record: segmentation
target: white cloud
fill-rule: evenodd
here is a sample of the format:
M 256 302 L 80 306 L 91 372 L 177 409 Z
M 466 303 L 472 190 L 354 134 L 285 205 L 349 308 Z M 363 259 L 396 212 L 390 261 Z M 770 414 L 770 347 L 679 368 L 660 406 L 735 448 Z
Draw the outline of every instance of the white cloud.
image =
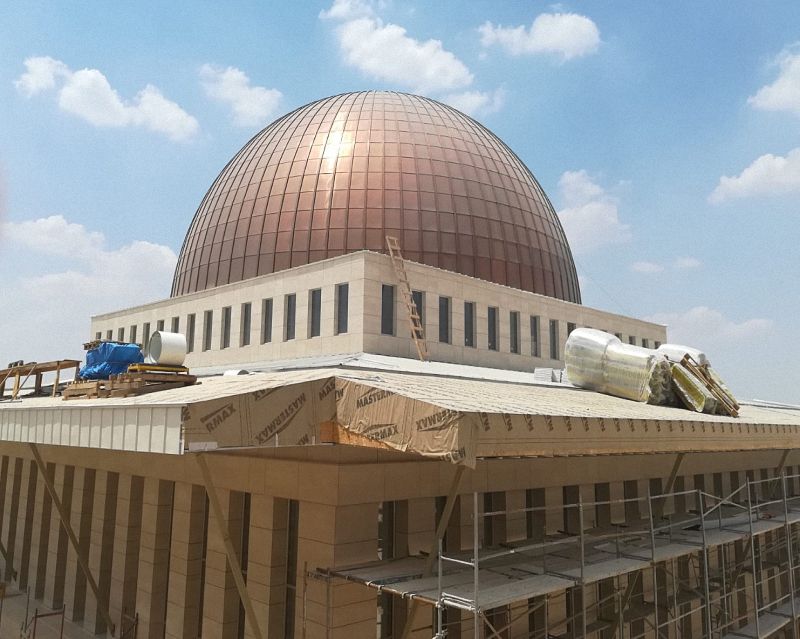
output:
M 339 45 L 346 63 L 373 78 L 406 86 L 420 93 L 455 90 L 471 85 L 473 78 L 471 72 L 454 54 L 444 49 L 441 41 L 433 39 L 422 41 L 410 37 L 402 26 L 384 22 L 378 18 L 362 17 L 346 21 L 337 28 Z
M 473 76 L 465 64 L 451 52 L 446 50 L 440 40 L 430 39 L 423 41 L 412 38 L 402 26 L 385 22 L 376 14 L 375 4 L 366 0 L 335 0 L 330 8 L 321 12 L 318 17 L 339 22 L 336 31 L 339 47 L 346 63 L 372 78 L 397 84 L 421 93 L 451 91 L 462 89 L 472 84 Z
M 116 249 L 108 247 L 104 235 L 57 215 L 36 220 L 3 223 L 0 227 L 0 276 L 5 284 L 0 290 L 0 303 L 5 311 L 0 316 L 0 334 L 9 337 L 0 343 L 0 363 L 20 359 L 40 361 L 73 357 L 78 359 L 84 356 L 81 346 L 89 336 L 89 318 L 93 314 L 136 305 L 167 295 L 177 259 L 170 247 L 143 241 L 135 241 Z M 45 272 L 37 271 L 37 260 L 49 265 Z M 21 264 L 32 270 L 20 272 Z
M 319 14 L 320 19 L 347 20 L 362 17 L 369 17 L 374 16 L 374 9 L 370 2 L 362 0 L 334 0 L 332 6 L 327 10 L 322 10 Z
M 647 274 L 653 274 L 660 273 L 664 271 L 664 267 L 661 265 L 656 263 L 645 261 L 636 261 L 631 266 L 631 270 L 638 273 Z
M 43 91 L 55 88 L 56 80 L 71 75 L 68 67 L 62 62 L 47 56 L 27 58 L 24 62 L 26 70 L 14 83 L 20 92 L 29 97 Z
M 514 27 L 496 26 L 488 21 L 479 27 L 482 46 L 487 47 L 497 44 L 508 53 L 517 56 L 525 54 L 556 54 L 566 60 L 594 53 L 598 50 L 601 41 L 598 27 L 589 17 L 573 13 L 546 13 L 538 15 L 528 29 L 522 25 Z
M 259 86 L 251 86 L 249 77 L 240 69 L 233 67 L 222 68 L 213 65 L 205 64 L 200 69 L 201 82 L 207 95 L 217 101 L 227 104 L 232 109 L 234 122 L 237 126 L 264 126 L 275 114 L 283 97 L 280 91 Z
M 734 340 L 744 340 L 759 338 L 770 331 L 774 325 L 770 319 L 757 318 L 736 322 L 729 319 L 720 311 L 704 306 L 698 306 L 683 312 L 659 313 L 645 319 L 654 322 L 667 325 L 669 341 L 696 347 L 704 350 L 710 346 Z
M 675 258 L 673 265 L 674 269 L 685 270 L 694 269 L 698 268 L 702 266 L 702 262 L 698 259 L 693 257 L 687 256 Z
M 82 225 L 68 222 L 62 215 L 53 216 L 20 222 L 10 222 L 0 225 L 0 239 L 9 241 L 16 247 L 25 249 L 40 255 L 65 257 L 74 256 L 82 257 L 92 255 L 103 248 L 105 239 L 102 233 L 89 231 Z
M 565 172 L 559 180 L 560 195 L 564 206 L 558 213 L 573 252 L 578 253 L 587 253 L 607 245 L 628 242 L 631 238 L 630 227 L 619 220 L 617 199 L 610 195 L 599 185 L 592 180 L 585 170 Z
M 718 204 L 729 200 L 758 196 L 783 195 L 791 193 L 800 192 L 800 148 L 794 148 L 784 157 L 771 154 L 762 155 L 754 161 L 737 176 L 721 176 L 719 183 L 709 197 L 709 203 Z
M 157 87 L 148 84 L 130 101 L 123 100 L 98 69 L 84 69 L 73 72 L 62 62 L 49 57 L 33 57 L 25 60 L 26 72 L 15 81 L 15 85 L 20 93 L 29 97 L 46 91 L 57 90 L 57 101 L 61 109 L 99 127 L 113 127 L 140 126 L 165 135 L 172 140 L 181 141 L 193 137 L 199 129 L 198 121 L 176 103 L 164 97 Z
M 748 103 L 755 108 L 768 111 L 786 111 L 800 116 L 800 53 L 796 52 L 797 46 L 782 52 L 777 58 L 775 62 L 779 69 L 779 75 L 773 83 L 763 87 L 754 95 L 748 98 Z
M 441 99 L 444 102 L 469 115 L 486 115 L 497 112 L 505 106 L 506 92 L 504 88 L 499 88 L 492 92 L 468 91 L 448 95 Z

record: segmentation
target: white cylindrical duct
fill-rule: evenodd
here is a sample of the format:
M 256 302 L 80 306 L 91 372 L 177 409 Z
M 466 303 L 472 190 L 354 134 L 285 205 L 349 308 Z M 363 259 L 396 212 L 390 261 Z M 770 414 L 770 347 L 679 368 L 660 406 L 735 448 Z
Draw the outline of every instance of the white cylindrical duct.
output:
M 182 366 L 184 362 L 187 351 L 187 344 L 185 334 L 161 331 L 157 331 L 152 334 L 149 342 L 148 357 L 151 363 L 167 366 Z

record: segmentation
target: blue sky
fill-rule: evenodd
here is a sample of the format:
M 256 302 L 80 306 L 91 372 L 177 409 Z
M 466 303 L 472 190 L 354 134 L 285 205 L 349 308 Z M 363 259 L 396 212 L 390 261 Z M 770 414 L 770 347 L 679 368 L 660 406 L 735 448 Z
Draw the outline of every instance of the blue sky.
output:
M 90 314 L 167 295 L 175 254 L 201 197 L 226 162 L 251 136 L 277 116 L 315 99 L 345 91 L 374 88 L 420 92 L 468 111 L 504 139 L 532 169 L 561 215 L 576 255 L 585 304 L 669 323 L 672 339 L 703 348 L 741 396 L 800 403 L 798 319 L 800 270 L 800 13 L 795 2 L 577 2 L 573 3 L 339 0 L 301 3 L 213 2 L 61 3 L 7 2 L 0 6 L 0 295 L 5 311 L 0 322 L 0 361 L 79 355 Z

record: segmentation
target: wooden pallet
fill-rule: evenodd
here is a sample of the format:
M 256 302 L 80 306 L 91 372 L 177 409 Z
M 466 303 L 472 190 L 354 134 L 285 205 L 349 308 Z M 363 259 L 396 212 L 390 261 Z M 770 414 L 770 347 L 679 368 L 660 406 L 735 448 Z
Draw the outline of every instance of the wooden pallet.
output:
M 197 377 L 186 373 L 150 373 L 130 372 L 114 376 L 107 380 L 78 381 L 71 384 L 63 391 L 62 396 L 64 400 L 79 399 L 113 398 L 134 396 L 191 385 L 197 383 Z
M 704 366 L 700 364 L 687 354 L 680 363 L 693 374 L 704 384 L 713 397 L 717 400 L 719 409 L 729 416 L 738 417 L 738 410 L 740 407 L 735 398 L 722 388 Z
M 155 364 L 141 363 L 134 364 L 130 364 L 128 368 L 128 373 L 188 373 L 189 369 L 184 366 L 168 366 Z

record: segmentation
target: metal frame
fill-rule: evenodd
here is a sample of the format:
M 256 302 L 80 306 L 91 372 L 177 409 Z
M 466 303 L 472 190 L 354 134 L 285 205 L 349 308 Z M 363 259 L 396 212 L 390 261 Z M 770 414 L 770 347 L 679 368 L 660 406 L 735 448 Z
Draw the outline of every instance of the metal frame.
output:
M 800 494 L 792 490 L 800 480 L 800 475 L 788 475 L 784 470 L 780 475 L 758 480 L 748 478 L 740 487 L 720 496 L 698 489 L 614 500 L 574 503 L 481 513 L 478 492 L 472 494 L 472 542 L 469 550 L 445 553 L 440 538 L 434 547 L 435 575 L 410 589 L 404 589 L 402 578 L 368 579 L 369 566 L 325 571 L 330 576 L 351 580 L 436 608 L 434 638 L 447 637 L 443 611 L 446 606 L 472 617 L 474 639 L 500 638 L 518 620 L 544 607 L 544 627 L 533 629 L 527 636 L 538 639 L 565 634 L 581 638 L 603 631 L 604 638 L 683 637 L 683 624 L 690 623 L 709 639 L 763 638 L 782 631 L 793 639 L 799 639 L 800 595 Z M 554 516 L 565 520 L 577 510 L 577 532 L 551 532 L 540 541 L 527 540 L 492 548 L 480 546 L 484 518 L 524 513 L 534 517 Z M 625 521 L 592 529 L 591 509 L 617 507 L 617 514 L 636 505 L 642 518 L 625 517 Z M 526 592 L 516 591 L 505 599 L 494 590 L 498 575 L 507 575 L 510 585 L 524 578 L 530 579 Z M 510 612 L 499 625 L 485 605 L 505 607 L 531 601 L 513 619 Z M 685 513 L 665 508 L 679 498 L 686 503 Z M 598 586 L 602 581 L 613 588 L 601 596 Z M 573 584 L 553 583 L 552 576 Z M 481 584 L 490 575 L 495 583 Z

